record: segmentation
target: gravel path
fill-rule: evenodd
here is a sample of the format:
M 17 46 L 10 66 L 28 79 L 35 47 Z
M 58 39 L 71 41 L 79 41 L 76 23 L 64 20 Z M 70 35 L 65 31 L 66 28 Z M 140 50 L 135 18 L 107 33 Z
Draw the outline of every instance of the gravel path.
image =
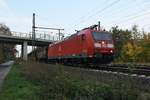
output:
M 11 67 L 14 63 L 14 61 L 8 61 L 8 62 L 1 64 L 0 65 L 0 90 L 3 82 L 3 81 L 11 68 Z

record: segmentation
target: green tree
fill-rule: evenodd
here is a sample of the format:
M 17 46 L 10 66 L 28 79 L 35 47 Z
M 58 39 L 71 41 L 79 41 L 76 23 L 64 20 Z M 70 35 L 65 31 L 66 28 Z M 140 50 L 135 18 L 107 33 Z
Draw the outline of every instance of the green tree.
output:
M 137 25 L 134 25 L 131 30 L 127 30 L 119 29 L 118 26 L 114 27 L 113 26 L 111 30 L 110 31 L 112 32 L 115 44 L 116 51 L 116 55 L 117 61 L 126 62 L 150 62 L 150 33 L 146 33 L 143 29 L 142 32 L 140 32 Z
M 132 34 L 132 37 L 135 41 L 142 38 L 142 34 L 139 32 L 138 25 L 133 25 L 131 30 Z M 143 31 L 144 33 L 144 30 Z
M 131 35 L 131 31 L 127 30 L 128 29 L 125 30 L 119 29 L 118 26 L 114 26 L 116 27 L 112 27 L 110 31 L 112 33 L 114 41 L 116 51 L 116 55 L 117 59 L 119 57 L 121 57 L 122 53 L 123 46 L 130 40 L 132 36 Z
M 150 62 L 150 41 L 149 34 L 144 34 L 142 39 L 139 41 L 138 42 L 138 47 L 142 48 L 141 49 L 136 55 L 136 57 L 135 57 L 137 62 L 143 62 L 141 63 L 145 62 L 143 63 L 148 62 Z

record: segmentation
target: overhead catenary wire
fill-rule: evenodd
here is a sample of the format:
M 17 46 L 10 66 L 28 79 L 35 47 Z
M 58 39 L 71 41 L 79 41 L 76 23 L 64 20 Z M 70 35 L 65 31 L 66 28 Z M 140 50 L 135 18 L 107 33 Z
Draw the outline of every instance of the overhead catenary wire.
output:
M 138 9 L 138 12 L 134 13 L 131 15 L 132 14 L 128 15 L 127 15 L 118 19 L 116 19 L 108 23 L 110 23 L 112 24 L 110 25 L 107 25 L 107 27 L 111 26 L 111 25 L 114 25 L 114 23 L 117 24 L 122 24 L 126 23 L 130 21 L 134 21 L 140 18 L 141 17 L 142 17 L 146 16 L 150 14 L 150 12 L 146 12 L 144 11 L 149 11 L 148 7 L 149 9 L 149 6 L 139 11 Z M 144 5 L 147 4 L 148 5 L 146 2 Z M 144 13 L 141 13 L 142 12 Z
M 98 11 L 84 19 L 83 19 L 77 24 L 72 27 L 74 27 L 78 25 L 80 25 L 84 23 L 84 22 L 90 18 L 95 16 L 95 13 L 97 15 L 101 13 L 104 13 L 104 10 L 109 8 L 110 7 L 120 1 L 121 0 L 117 0 L 113 2 L 106 6 L 102 9 Z M 104 14 L 100 15 L 103 16 L 103 15 Z M 107 7 L 108 5 L 109 7 Z M 120 8 L 122 8 L 121 6 Z M 127 6 L 126 5 L 126 7 L 127 7 Z M 118 10 L 118 9 L 117 8 L 117 10 Z M 114 13 L 114 15 L 115 15 L 115 14 Z
M 83 15 L 81 16 L 70 24 L 67 26 L 70 26 L 76 22 L 79 22 L 79 20 L 83 20 L 86 16 L 87 17 L 88 14 L 95 11 L 95 9 L 98 9 L 100 5 L 98 4 L 97 6 L 87 12 L 86 15 Z M 104 3 L 108 2 L 108 0 L 104 0 L 106 1 Z
M 141 16 L 143 16 L 143 15 L 134 16 L 132 15 L 130 16 L 125 16 L 125 22 L 126 21 L 125 23 L 132 20 L 133 19 L 133 20 L 137 19 Z M 118 22 L 118 18 L 117 20 L 112 21 L 110 22 L 114 23 Z M 144 2 L 145 3 L 141 5 L 145 6 L 147 4 L 148 5 L 147 1 L 146 3 Z M 145 8 L 141 10 L 141 12 L 147 10 L 147 7 L 145 10 Z M 135 13 L 134 14 L 134 15 L 139 14 L 139 12 Z M 124 20 L 123 18 L 119 18 L 121 19 L 122 22 L 122 19 Z M 147 14 L 145 15 L 144 16 L 149 15 Z M 112 17 L 111 14 L 110 16 Z M 138 6 L 137 8 L 139 8 Z M 116 15 L 115 13 L 114 15 Z M 115 18 L 114 16 L 113 18 Z M 108 26 L 110 26 L 109 24 Z M 132 6 L 132 8 L 133 8 L 133 7 Z M 132 18 L 132 17 L 133 17 L 134 18 Z M 124 22 L 124 21 L 123 20 L 123 22 Z
M 90 15 L 89 13 L 90 16 L 86 17 L 88 18 L 85 18 L 81 21 L 73 26 L 71 27 L 75 27 L 80 24 L 80 26 L 82 22 L 83 23 L 87 20 L 91 18 L 97 14 L 97 13 L 101 13 L 107 9 L 108 9 L 114 5 L 118 3 L 119 3 L 120 0 L 116 0 L 112 2 L 108 5 L 107 5 L 103 8 L 92 14 Z
M 88 17 L 87 18 L 85 21 L 93 17 L 94 16 L 103 12 L 107 9 L 118 3 L 119 3 L 120 0 L 115 0 L 115 1 L 106 6 L 100 10 L 96 12 Z
M 150 15 L 150 12 L 145 12 L 147 13 L 143 13 L 139 15 L 129 17 L 129 18 L 123 20 L 116 23 L 117 24 L 125 24 L 130 21 L 136 20 L 141 17 L 143 17 L 149 15 Z
M 150 12 L 148 12 L 144 13 L 146 12 L 142 13 L 139 13 L 139 11 L 135 13 L 134 14 L 125 16 L 122 18 L 120 18 L 121 21 L 118 22 L 120 22 L 129 20 L 133 18 L 143 16 L 143 14 L 149 14 Z M 111 21 L 114 22 L 116 21 L 120 19 L 116 19 L 116 20 Z M 143 10 L 141 10 L 141 12 L 145 10 L 145 9 Z M 149 10 L 150 10 L 150 9 L 147 9 L 146 10 L 146 11 Z M 137 14 L 138 14 L 138 15 L 137 16 Z M 140 15 L 139 16 L 139 14 L 140 14 Z M 136 16 L 135 17 L 135 15 L 136 15 Z M 124 18 L 124 19 L 123 20 L 123 18 Z
M 104 13 L 100 16 L 103 16 L 105 19 L 110 17 L 114 19 L 115 17 L 116 19 L 116 15 L 122 13 L 124 13 L 124 11 L 121 11 L 130 7 L 130 9 L 135 8 L 133 5 L 131 5 L 131 3 L 133 3 L 133 2 L 132 2 L 131 1 L 130 5 L 126 6 L 122 5 L 118 5 L 121 6 L 116 9 L 112 11 L 111 9 L 111 12 L 105 13 L 107 12 L 102 12 Z M 104 15 L 107 14 L 107 16 Z M 134 3 L 134 5 L 135 3 L 134 1 Z

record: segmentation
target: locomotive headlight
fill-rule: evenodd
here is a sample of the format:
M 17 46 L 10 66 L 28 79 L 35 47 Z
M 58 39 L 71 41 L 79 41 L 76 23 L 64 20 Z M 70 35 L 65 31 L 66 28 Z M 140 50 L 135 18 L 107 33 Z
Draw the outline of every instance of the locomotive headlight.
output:
M 104 40 L 103 42 L 102 40 L 102 44 L 105 44 Z
M 100 43 L 95 43 L 94 45 L 95 47 L 99 47 L 100 49 L 101 45 Z
M 110 50 L 111 53 L 113 53 L 113 50 Z
M 107 44 L 107 47 L 110 48 L 114 48 L 114 45 L 112 44 Z

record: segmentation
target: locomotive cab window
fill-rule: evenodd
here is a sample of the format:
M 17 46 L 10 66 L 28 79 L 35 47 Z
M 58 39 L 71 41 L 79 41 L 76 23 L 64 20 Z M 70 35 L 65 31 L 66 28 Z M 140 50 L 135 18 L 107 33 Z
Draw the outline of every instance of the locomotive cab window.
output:
M 85 40 L 86 38 L 85 34 L 82 34 L 81 36 L 81 40 Z
M 110 33 L 106 32 L 94 32 L 92 33 L 94 40 L 98 41 L 96 40 L 112 40 L 112 35 Z

